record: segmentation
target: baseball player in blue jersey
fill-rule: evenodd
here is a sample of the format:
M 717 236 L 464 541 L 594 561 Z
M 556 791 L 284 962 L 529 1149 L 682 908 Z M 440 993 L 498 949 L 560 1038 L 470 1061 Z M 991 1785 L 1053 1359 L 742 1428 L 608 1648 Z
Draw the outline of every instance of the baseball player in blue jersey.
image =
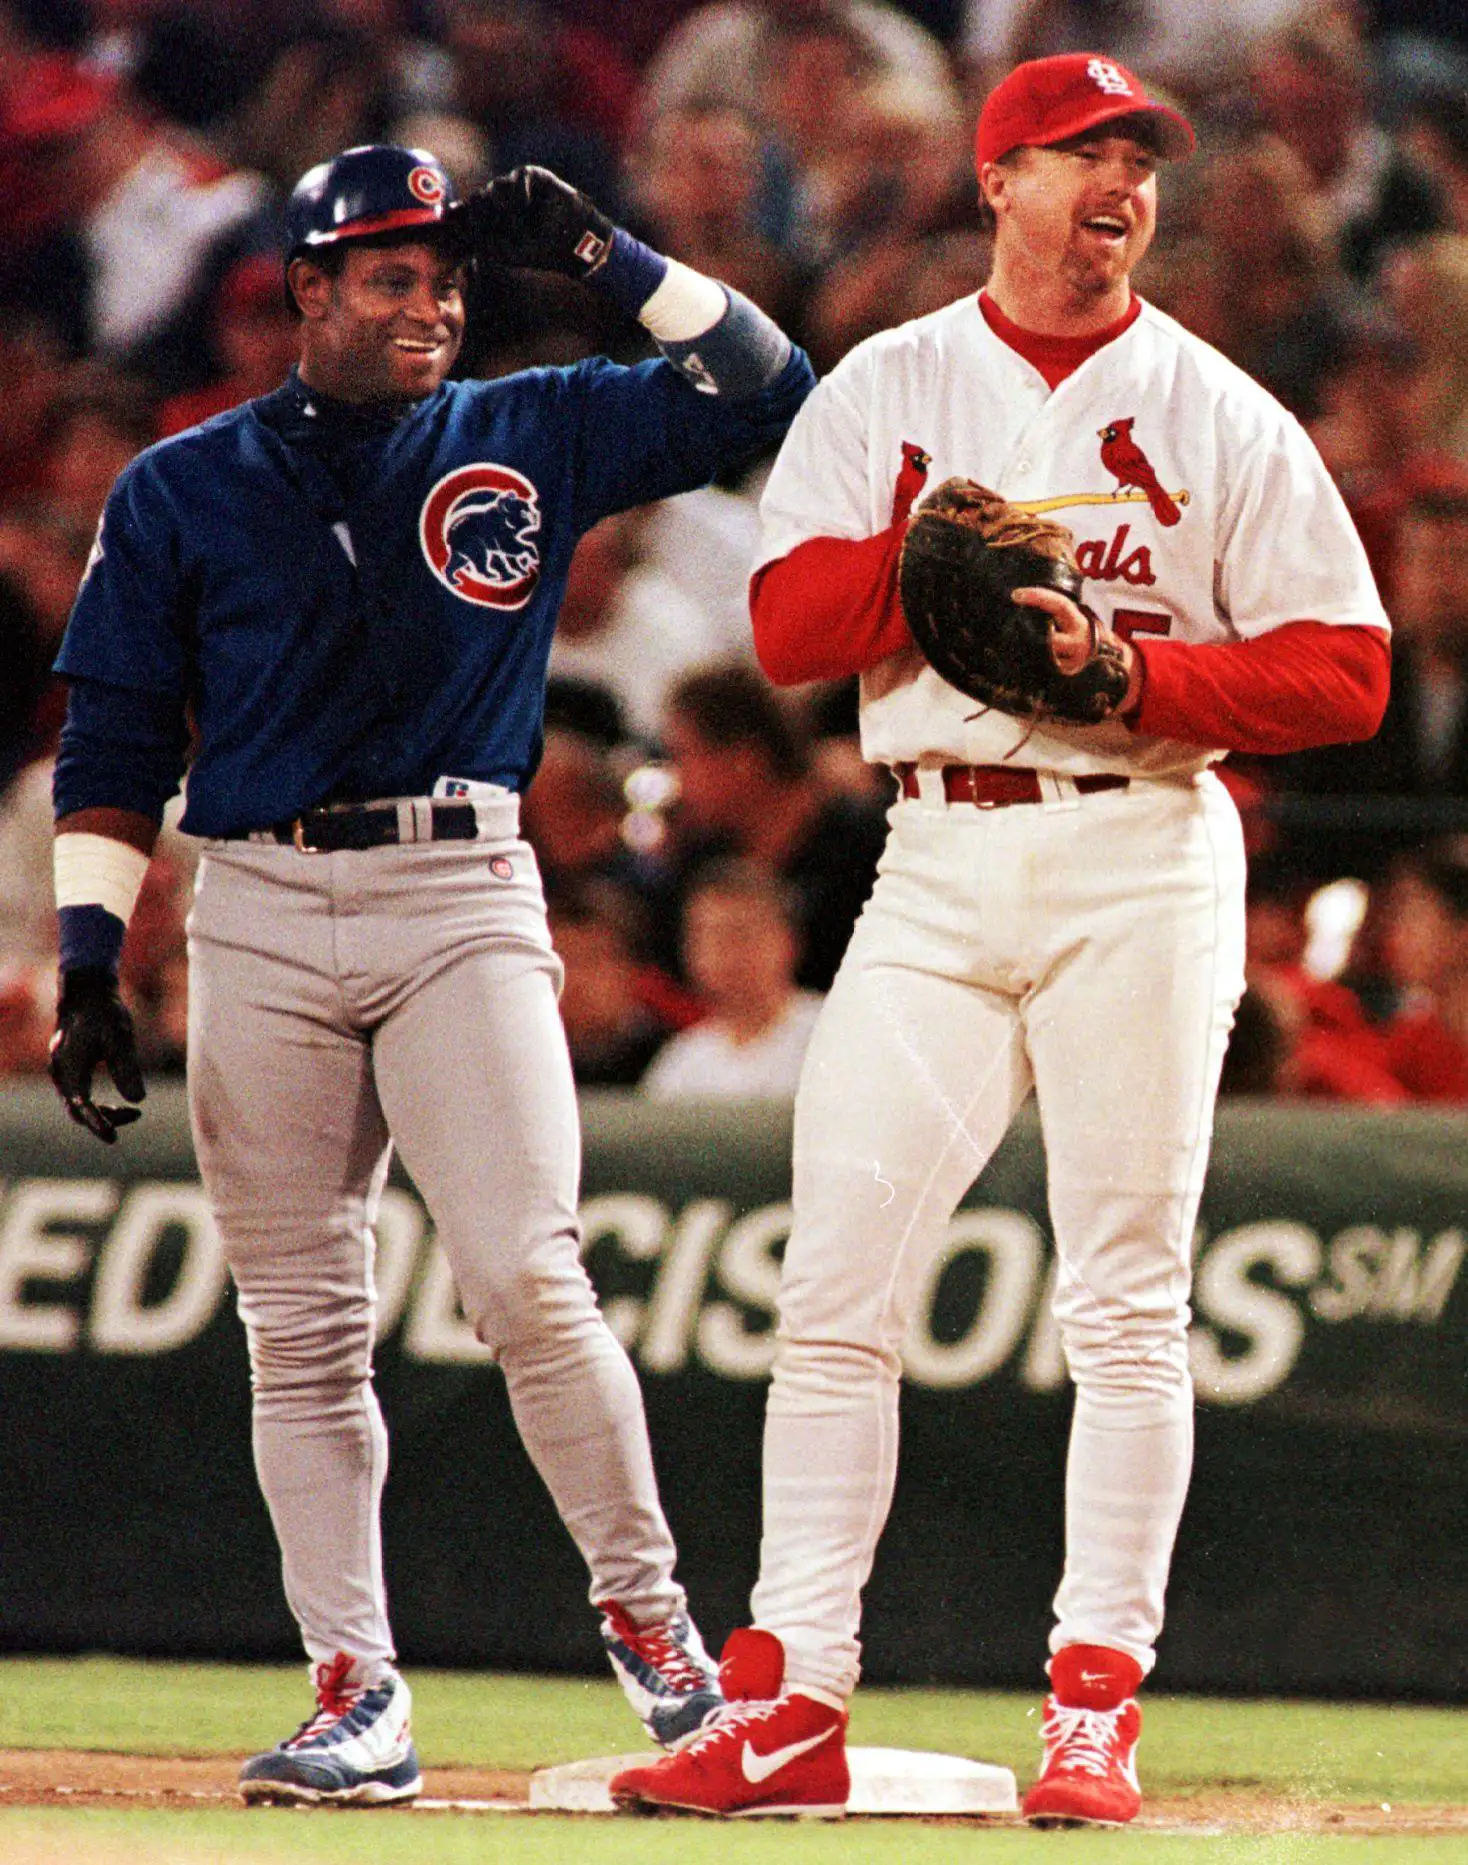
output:
M 117 960 L 164 806 L 188 768 L 183 828 L 204 843 L 190 925 L 189 1103 L 197 1157 L 237 1288 L 253 1366 L 255 1463 L 282 1550 L 285 1590 L 313 1667 L 318 1710 L 294 1735 L 244 1765 L 240 1790 L 248 1801 L 381 1801 L 411 1798 L 421 1784 L 384 1596 L 378 1510 L 388 1451 L 373 1384 L 373 1218 L 394 1143 L 426 1201 L 470 1320 L 500 1362 L 521 1436 L 588 1566 L 609 1659 L 654 1740 L 675 1747 L 720 1707 L 717 1676 L 690 1621 L 654 1479 L 639 1388 L 579 1263 L 577 1115 L 538 871 L 518 828 L 518 799 L 539 757 L 546 662 L 568 564 L 578 537 L 611 512 L 688 490 L 776 445 L 814 381 L 806 357 L 740 295 L 644 247 L 546 170 L 518 169 L 462 204 L 432 155 L 381 144 L 348 151 L 304 176 L 287 207 L 287 281 L 301 319 L 299 364 L 282 388 L 147 450 L 114 486 L 57 663 L 71 690 L 54 786 L 61 987 L 51 1073 L 71 1115 L 105 1142 L 139 1110 L 94 1099 L 93 1076 L 104 1063 L 128 1104 L 144 1098 L 129 1017 L 116 989 Z M 627 368 L 600 359 L 483 382 L 447 381 L 464 332 L 465 263 L 479 257 L 582 277 L 640 319 L 662 356 Z

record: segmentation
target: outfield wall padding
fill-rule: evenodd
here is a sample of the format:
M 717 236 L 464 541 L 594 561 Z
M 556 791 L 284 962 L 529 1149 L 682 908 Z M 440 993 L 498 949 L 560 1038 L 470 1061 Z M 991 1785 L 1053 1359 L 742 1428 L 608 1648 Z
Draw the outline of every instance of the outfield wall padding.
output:
M 1236 1103 L 1222 1109 L 1198 1235 L 1193 1360 L 1199 1399 L 1196 1475 L 1177 1551 L 1158 1681 L 1180 1689 L 1459 1699 L 1468 1661 L 1468 1119 L 1427 1113 L 1377 1115 Z M 244 1337 L 195 1170 L 180 1090 L 156 1085 L 142 1122 L 107 1151 L 66 1122 L 46 1086 L 7 1086 L 0 1110 L 0 1649 L 261 1658 L 297 1656 L 268 1522 L 252 1476 Z M 866 1600 L 866 1671 L 877 1682 L 1037 1684 L 1059 1567 L 1069 1391 L 1045 1296 L 1052 1267 L 1038 1126 L 1025 1114 L 956 1217 L 908 1343 L 898 1495 Z M 657 1462 L 694 1609 L 713 1641 L 744 1617 L 757 1559 L 759 1450 L 779 1249 L 788 1224 L 788 1107 L 665 1109 L 610 1095 L 585 1099 L 584 1213 L 590 1269 L 643 1381 Z M 601 1663 L 584 1570 L 514 1436 L 500 1376 L 467 1331 L 419 1199 L 400 1175 L 390 1185 L 377 1232 L 383 1327 L 377 1381 L 393 1444 L 385 1507 L 388 1579 L 404 1662 L 579 1671 Z

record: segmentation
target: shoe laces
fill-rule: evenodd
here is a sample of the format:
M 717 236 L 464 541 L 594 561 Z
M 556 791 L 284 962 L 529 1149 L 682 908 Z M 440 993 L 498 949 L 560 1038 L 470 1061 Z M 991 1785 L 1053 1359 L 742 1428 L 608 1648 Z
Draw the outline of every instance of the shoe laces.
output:
M 737 1701 L 720 1708 L 683 1752 L 688 1753 L 701 1752 L 720 1743 L 739 1739 L 754 1725 L 767 1721 L 782 1707 L 783 1699 L 761 1702 Z
M 677 1637 L 671 1624 L 641 1629 L 628 1626 L 622 1634 L 628 1644 L 650 1663 L 675 1691 L 681 1693 L 711 1688 L 709 1678 Z
M 1091 1709 L 1052 1703 L 1042 1727 L 1042 1737 L 1051 1753 L 1051 1761 L 1070 1771 L 1102 1776 L 1109 1774 L 1117 1764 L 1115 1746 L 1119 1711 Z
M 354 1660 L 347 1654 L 339 1653 L 331 1662 L 318 1664 L 314 1676 L 318 1705 L 318 1710 L 299 1727 L 289 1746 L 300 1745 L 329 1728 L 350 1712 L 364 1693 L 362 1687 L 348 1683 Z

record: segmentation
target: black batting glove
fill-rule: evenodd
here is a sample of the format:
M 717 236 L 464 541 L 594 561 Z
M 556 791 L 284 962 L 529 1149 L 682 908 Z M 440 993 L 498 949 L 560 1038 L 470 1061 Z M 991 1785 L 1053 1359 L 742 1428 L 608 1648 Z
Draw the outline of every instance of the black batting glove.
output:
M 498 177 L 447 211 L 447 223 L 465 257 L 510 267 L 538 269 L 584 280 L 600 269 L 610 251 L 615 226 L 590 199 L 547 169 L 529 164 Z
M 118 1090 L 130 1102 L 142 1102 L 147 1092 L 138 1058 L 132 1017 L 120 998 L 116 977 L 103 966 L 84 966 L 62 972 L 56 1030 L 50 1045 L 49 1073 L 71 1117 L 105 1143 L 114 1144 L 118 1129 L 141 1118 L 139 1108 L 95 1104 L 92 1098 L 94 1071 L 105 1063 Z

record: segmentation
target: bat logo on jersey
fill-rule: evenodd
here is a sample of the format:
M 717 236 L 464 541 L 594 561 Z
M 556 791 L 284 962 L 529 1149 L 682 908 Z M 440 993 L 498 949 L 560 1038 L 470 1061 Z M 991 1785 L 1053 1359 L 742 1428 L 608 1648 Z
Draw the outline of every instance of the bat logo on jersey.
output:
M 1114 421 L 1099 430 L 1101 461 L 1124 488 L 1135 488 L 1143 494 L 1154 516 L 1162 526 L 1172 527 L 1179 522 L 1182 514 L 1178 502 L 1164 489 L 1144 451 L 1133 437 L 1134 416 Z
M 512 468 L 492 463 L 476 463 L 455 469 L 436 482 L 420 512 L 420 547 L 435 577 L 461 599 L 484 607 L 506 610 L 521 608 L 529 601 L 539 579 L 541 562 L 537 538 L 540 528 L 539 494 L 533 484 Z

